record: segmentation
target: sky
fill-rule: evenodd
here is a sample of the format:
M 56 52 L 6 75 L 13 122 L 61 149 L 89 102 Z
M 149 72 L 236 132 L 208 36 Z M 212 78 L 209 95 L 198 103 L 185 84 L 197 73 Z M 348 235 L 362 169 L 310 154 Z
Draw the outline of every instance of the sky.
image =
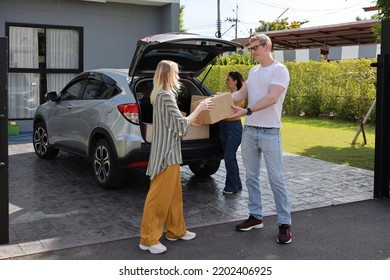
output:
M 248 37 L 251 29 L 254 31 L 256 27 L 260 26 L 259 20 L 270 22 L 288 17 L 288 22 L 309 20 L 309 22 L 301 26 L 302 28 L 307 27 L 330 25 L 341 23 L 354 22 L 358 16 L 362 19 L 369 19 L 377 12 L 365 12 L 362 7 L 368 7 L 375 6 L 376 0 L 327 0 L 323 1 L 303 0 L 220 0 L 220 8 L 221 30 L 222 38 L 230 40 L 235 38 L 235 32 L 234 21 L 232 22 L 226 19 L 234 20 L 238 18 L 237 33 L 237 38 Z M 217 0 L 180 0 L 180 5 L 185 6 L 183 15 L 184 25 L 188 32 L 214 37 L 217 31 Z

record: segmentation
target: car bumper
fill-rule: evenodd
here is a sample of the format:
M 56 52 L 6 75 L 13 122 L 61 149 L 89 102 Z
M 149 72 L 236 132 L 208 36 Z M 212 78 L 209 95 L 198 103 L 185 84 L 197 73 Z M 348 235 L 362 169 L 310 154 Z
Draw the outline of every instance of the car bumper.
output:
M 187 142 L 182 142 L 182 153 L 183 165 L 186 165 L 207 160 L 219 159 L 223 159 L 223 150 L 221 144 L 218 142 L 200 142 L 192 143 L 189 141 Z M 120 168 L 142 167 L 146 167 L 149 160 L 150 148 L 150 144 L 143 143 L 139 149 L 135 149 L 126 156 L 122 158 L 118 159 L 118 164 Z

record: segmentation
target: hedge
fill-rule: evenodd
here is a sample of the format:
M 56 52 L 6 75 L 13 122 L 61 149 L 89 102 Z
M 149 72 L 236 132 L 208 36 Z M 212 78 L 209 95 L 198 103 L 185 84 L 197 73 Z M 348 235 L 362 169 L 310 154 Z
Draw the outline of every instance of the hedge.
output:
M 289 70 L 291 79 L 289 87 L 284 104 L 284 114 L 292 116 L 327 117 L 350 121 L 354 121 L 363 119 L 375 98 L 376 92 L 376 68 L 369 66 L 375 59 L 356 59 L 352 60 L 347 60 L 316 62 L 317 61 L 301 62 L 286 62 L 284 63 Z M 228 72 L 233 71 L 240 71 L 246 80 L 249 70 L 254 65 L 232 64 L 226 65 L 214 65 L 208 75 L 204 83 L 212 92 L 219 92 L 226 91 L 225 82 Z M 375 109 L 371 114 L 370 119 L 375 122 Z M 201 80 L 208 71 L 208 68 L 199 76 Z

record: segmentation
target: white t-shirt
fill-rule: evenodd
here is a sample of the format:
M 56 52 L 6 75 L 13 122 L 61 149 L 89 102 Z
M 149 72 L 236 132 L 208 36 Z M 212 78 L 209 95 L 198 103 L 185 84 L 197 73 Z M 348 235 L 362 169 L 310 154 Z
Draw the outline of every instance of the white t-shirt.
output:
M 290 79 L 289 73 L 287 67 L 278 61 L 274 61 L 274 63 L 266 67 L 262 67 L 261 65 L 253 67 L 250 71 L 246 82 L 248 93 L 248 107 L 252 107 L 264 97 L 268 94 L 269 86 L 272 84 L 283 86 L 284 90 L 277 102 L 277 103 L 262 110 L 255 112 L 250 116 L 246 116 L 245 125 L 260 127 L 272 127 L 281 128 L 281 122 L 282 108 L 288 87 Z

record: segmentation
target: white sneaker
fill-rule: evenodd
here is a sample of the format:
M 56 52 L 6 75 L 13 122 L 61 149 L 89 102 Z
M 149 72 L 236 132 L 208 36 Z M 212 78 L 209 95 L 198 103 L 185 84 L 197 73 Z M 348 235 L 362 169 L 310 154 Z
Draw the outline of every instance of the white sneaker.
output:
M 178 238 L 170 238 L 166 237 L 167 240 L 171 241 L 175 241 L 179 239 L 187 241 L 194 239 L 196 237 L 196 233 L 192 232 L 191 232 L 187 230 L 185 235 L 182 236 Z
M 167 249 L 163 244 L 159 243 L 151 246 L 147 246 L 140 244 L 139 243 L 139 248 L 142 250 L 148 250 L 153 254 L 159 254 L 164 253 Z

